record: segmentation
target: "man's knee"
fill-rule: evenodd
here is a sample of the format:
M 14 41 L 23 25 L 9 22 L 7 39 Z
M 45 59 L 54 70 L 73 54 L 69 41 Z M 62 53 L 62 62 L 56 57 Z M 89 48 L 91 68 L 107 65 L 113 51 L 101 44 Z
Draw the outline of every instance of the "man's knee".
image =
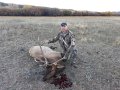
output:
M 75 58 L 77 55 L 77 50 L 75 50 L 77 49 L 73 50 L 72 54 Z

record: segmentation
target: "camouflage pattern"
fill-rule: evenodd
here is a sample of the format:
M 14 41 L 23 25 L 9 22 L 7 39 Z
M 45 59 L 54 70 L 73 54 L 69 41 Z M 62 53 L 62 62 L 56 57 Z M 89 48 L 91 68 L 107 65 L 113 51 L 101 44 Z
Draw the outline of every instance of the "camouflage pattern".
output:
M 57 41 L 59 41 L 59 43 L 63 50 L 64 55 L 65 53 L 65 58 L 70 59 L 71 59 L 73 63 L 75 63 L 77 55 L 77 50 L 75 44 L 75 35 L 69 30 L 66 32 L 59 32 L 58 35 L 51 40 L 49 40 L 49 43 L 53 43 Z

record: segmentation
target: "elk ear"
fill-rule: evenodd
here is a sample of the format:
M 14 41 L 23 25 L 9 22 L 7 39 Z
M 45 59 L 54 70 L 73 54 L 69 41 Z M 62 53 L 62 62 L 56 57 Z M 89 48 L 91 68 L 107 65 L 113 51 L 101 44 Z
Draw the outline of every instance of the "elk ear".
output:
M 64 66 L 59 64 L 58 63 L 57 68 L 64 68 Z

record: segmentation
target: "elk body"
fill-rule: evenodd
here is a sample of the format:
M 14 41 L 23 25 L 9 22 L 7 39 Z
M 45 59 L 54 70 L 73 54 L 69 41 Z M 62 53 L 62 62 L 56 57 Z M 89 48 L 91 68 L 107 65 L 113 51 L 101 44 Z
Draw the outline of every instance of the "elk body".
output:
M 62 53 L 55 51 L 54 51 L 48 47 L 46 46 L 34 46 L 30 48 L 29 51 L 30 56 L 33 57 L 36 62 L 38 62 L 45 63 L 46 67 L 47 70 L 48 68 L 50 69 L 46 71 L 48 71 L 44 77 L 43 79 L 46 80 L 50 78 L 55 75 L 55 74 L 58 69 L 63 69 L 64 67 L 63 62 L 61 61 L 57 61 L 59 60 L 63 57 Z M 48 60 L 45 60 L 46 59 Z

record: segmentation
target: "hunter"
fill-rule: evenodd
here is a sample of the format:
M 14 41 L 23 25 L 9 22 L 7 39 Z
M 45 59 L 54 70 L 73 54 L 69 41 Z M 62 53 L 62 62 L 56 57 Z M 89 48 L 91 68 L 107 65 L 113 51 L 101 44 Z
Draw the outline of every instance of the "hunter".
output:
M 53 42 L 59 41 L 59 43 L 63 50 L 64 58 L 65 60 L 69 60 L 67 59 L 71 60 L 71 65 L 76 68 L 77 68 L 76 64 L 77 56 L 77 51 L 75 43 L 75 36 L 68 28 L 67 23 L 61 23 L 61 26 L 60 31 L 57 36 L 52 39 L 47 41 L 48 45 L 50 43 L 55 43 Z

